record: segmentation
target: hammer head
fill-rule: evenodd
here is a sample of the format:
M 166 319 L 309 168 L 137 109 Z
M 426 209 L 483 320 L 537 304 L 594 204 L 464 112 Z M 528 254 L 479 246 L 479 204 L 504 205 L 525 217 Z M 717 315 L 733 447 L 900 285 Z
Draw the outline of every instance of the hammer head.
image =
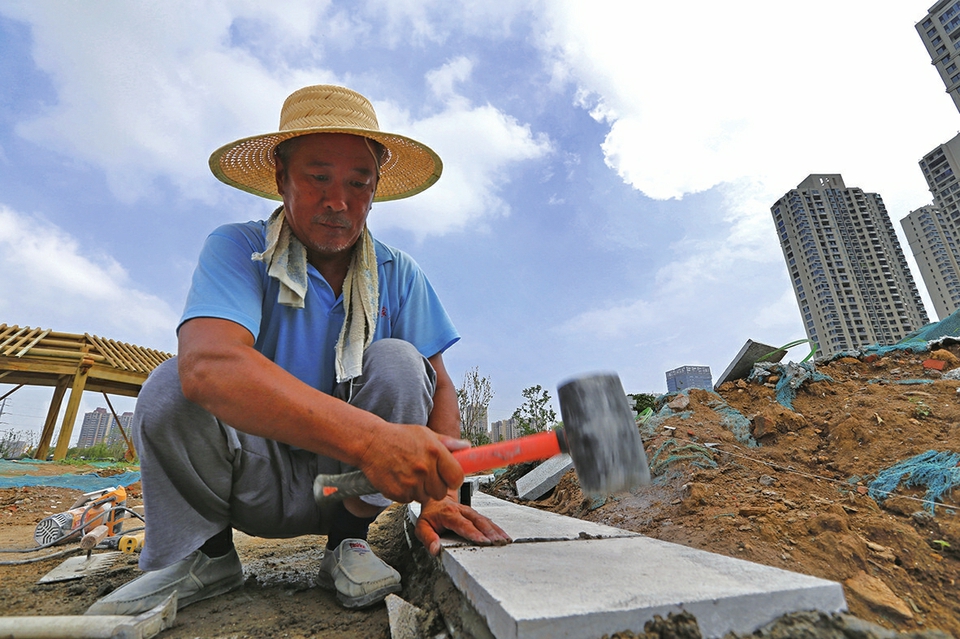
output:
M 649 468 L 640 435 L 620 380 L 616 374 L 606 373 L 573 378 L 558 386 L 558 399 L 568 446 L 583 492 L 591 496 L 602 496 L 632 489 L 650 483 Z

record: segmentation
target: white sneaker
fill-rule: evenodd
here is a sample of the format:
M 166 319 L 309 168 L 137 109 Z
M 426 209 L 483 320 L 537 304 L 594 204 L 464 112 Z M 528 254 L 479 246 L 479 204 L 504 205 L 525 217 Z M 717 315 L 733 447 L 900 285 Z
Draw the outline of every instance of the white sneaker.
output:
M 399 573 L 375 555 L 366 541 L 359 539 L 344 539 L 337 548 L 325 551 L 320 567 L 319 576 L 319 585 L 323 588 L 336 591 L 338 600 L 345 608 L 360 608 L 379 603 L 389 594 L 401 591 L 401 579 Z
M 198 601 L 229 592 L 244 585 L 244 579 L 241 562 L 234 548 L 228 554 L 217 558 L 210 558 L 198 550 L 177 563 L 160 570 L 147 572 L 136 579 L 122 586 L 96 602 L 86 611 L 85 615 L 136 615 L 149 610 L 161 603 L 174 591 L 178 593 L 178 609 Z

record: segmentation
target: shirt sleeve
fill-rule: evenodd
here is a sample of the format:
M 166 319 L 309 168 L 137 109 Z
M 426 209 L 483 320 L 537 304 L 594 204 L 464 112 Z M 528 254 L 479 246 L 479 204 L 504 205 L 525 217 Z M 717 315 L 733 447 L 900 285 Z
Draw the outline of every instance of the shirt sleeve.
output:
M 233 225 L 226 225 L 215 230 L 206 240 L 201 252 L 178 329 L 188 320 L 200 317 L 218 318 L 232 321 L 246 328 L 256 340 L 260 332 L 265 271 L 263 264 L 252 260 L 251 254 L 264 249 L 257 245 L 254 234 L 247 233 Z

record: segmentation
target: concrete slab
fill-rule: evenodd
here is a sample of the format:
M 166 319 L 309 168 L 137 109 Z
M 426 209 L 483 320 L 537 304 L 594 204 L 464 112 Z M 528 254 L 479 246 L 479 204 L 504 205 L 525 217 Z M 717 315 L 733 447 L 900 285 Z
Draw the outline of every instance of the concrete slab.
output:
M 388 616 L 391 639 L 422 639 L 422 634 L 420 630 L 422 622 L 426 615 L 424 611 L 394 594 L 388 594 L 385 600 Z
M 728 632 L 748 633 L 790 611 L 817 610 L 830 613 L 847 609 L 842 588 L 838 583 L 644 537 L 628 531 L 583 521 L 500 500 L 484 493 L 476 493 L 473 507 L 499 524 L 516 542 L 505 547 L 477 547 L 455 536 L 444 536 L 440 562 L 455 584 L 485 620 L 496 639 L 595 638 L 622 630 L 641 632 L 644 624 L 656 616 L 686 610 L 696 616 L 704 637 L 719 637 Z M 412 504 L 409 513 L 413 520 L 420 509 Z
M 572 458 L 567 454 L 561 454 L 544 461 L 531 471 L 516 481 L 517 494 L 520 499 L 527 500 L 534 500 L 539 498 L 557 485 L 565 473 L 573 467 Z
M 630 531 L 564 516 L 498 499 L 485 493 L 479 492 L 472 497 L 472 507 L 495 522 L 516 542 L 551 541 L 632 536 L 639 535 Z M 473 545 L 455 534 L 447 533 L 441 537 L 442 546 L 446 548 L 468 545 Z M 420 511 L 420 505 L 415 502 L 408 505 L 408 513 L 412 521 L 416 521 Z
M 745 378 L 749 375 L 755 363 L 761 358 L 770 362 L 779 362 L 787 352 L 749 339 L 748 339 L 717 381 L 714 386 L 714 390 L 727 381 Z
M 486 621 L 496 639 L 597 638 L 623 630 L 642 632 L 644 624 L 658 614 L 665 618 L 669 612 L 690 611 L 697 619 L 704 637 L 719 637 L 731 631 L 747 634 L 785 613 L 803 610 L 834 612 L 846 609 L 841 584 L 644 537 L 638 537 L 534 543 L 485 548 L 470 547 L 448 548 L 442 555 L 443 568 Z

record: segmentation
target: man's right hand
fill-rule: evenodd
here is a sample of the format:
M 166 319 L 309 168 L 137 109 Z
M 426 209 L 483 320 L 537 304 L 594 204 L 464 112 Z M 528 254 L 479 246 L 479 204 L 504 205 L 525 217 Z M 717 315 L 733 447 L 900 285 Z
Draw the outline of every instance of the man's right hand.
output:
M 359 467 L 375 487 L 387 498 L 403 503 L 414 501 L 442 500 L 450 489 L 456 489 L 462 483 L 464 476 L 462 468 L 450 452 L 470 447 L 470 442 L 438 434 L 424 426 L 386 423 L 382 427 L 382 436 L 375 438 L 361 457 Z

